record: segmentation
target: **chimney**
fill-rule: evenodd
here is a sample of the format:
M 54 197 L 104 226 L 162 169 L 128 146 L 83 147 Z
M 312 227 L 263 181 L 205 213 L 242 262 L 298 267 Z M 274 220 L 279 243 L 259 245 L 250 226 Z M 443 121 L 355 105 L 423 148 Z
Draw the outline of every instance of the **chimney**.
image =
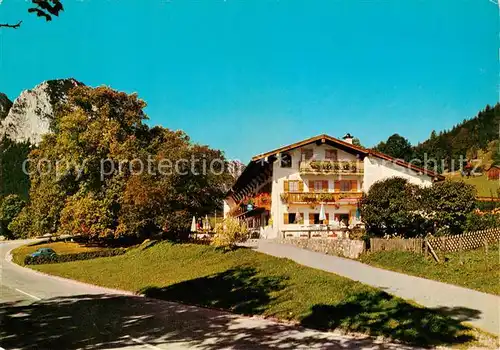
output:
M 349 133 L 348 133 L 343 136 L 343 140 L 347 143 L 352 144 L 353 142 L 353 136 Z

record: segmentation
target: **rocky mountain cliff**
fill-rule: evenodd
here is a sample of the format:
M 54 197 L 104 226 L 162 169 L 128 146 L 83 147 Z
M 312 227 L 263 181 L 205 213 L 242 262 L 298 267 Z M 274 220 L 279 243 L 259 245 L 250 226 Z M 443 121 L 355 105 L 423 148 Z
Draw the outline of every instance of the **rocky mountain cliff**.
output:
M 68 79 L 50 80 L 42 83 L 30 90 L 25 90 L 12 103 L 5 95 L 0 93 L 0 136 L 5 135 L 12 140 L 18 142 L 29 141 L 34 144 L 38 144 L 41 140 L 41 136 L 50 131 L 50 124 L 54 114 L 54 109 L 57 104 L 65 101 L 69 90 L 74 87 L 83 84 L 74 79 Z M 2 118 L 6 110 L 8 113 Z
M 7 116 L 10 109 L 12 105 L 12 103 L 6 95 L 2 93 L 0 93 L 0 122 Z

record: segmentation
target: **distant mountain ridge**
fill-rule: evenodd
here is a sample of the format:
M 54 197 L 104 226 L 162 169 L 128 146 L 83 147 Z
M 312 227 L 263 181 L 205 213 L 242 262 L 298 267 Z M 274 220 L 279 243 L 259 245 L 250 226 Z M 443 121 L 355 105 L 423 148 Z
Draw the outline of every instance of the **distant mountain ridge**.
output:
M 6 136 L 13 141 L 18 142 L 24 142 L 28 141 L 33 144 L 38 144 L 41 140 L 42 135 L 50 131 L 50 124 L 53 119 L 55 106 L 65 101 L 71 88 L 84 84 L 72 78 L 45 81 L 31 89 L 24 90 L 12 103 L 5 94 L 0 93 L 0 137 Z

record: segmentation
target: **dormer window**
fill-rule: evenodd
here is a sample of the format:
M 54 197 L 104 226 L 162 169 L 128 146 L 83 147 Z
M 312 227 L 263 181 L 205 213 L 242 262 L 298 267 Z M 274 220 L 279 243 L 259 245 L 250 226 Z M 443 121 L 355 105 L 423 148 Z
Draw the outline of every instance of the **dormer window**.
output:
M 281 163 L 280 161 L 281 167 L 286 168 L 290 168 L 292 165 L 292 157 L 290 154 L 286 153 L 285 153 L 281 155 Z

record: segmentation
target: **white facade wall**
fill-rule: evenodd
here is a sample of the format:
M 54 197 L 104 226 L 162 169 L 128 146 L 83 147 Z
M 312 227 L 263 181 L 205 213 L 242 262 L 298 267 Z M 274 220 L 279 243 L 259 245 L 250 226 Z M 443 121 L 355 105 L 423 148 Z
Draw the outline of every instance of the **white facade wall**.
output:
M 410 183 L 422 186 L 428 186 L 432 185 L 433 180 L 431 176 L 419 173 L 415 171 L 405 167 L 397 165 L 389 161 L 375 157 L 371 156 L 364 158 L 364 182 L 363 191 L 366 193 L 375 182 L 392 177 L 401 177 L 407 179 Z
M 335 149 L 334 147 L 324 144 L 320 145 L 312 144 L 288 152 L 292 157 L 292 167 L 288 168 L 281 167 L 279 162 L 273 163 L 272 192 L 272 201 L 271 214 L 273 222 L 273 228 L 266 238 L 278 238 L 280 230 L 287 229 L 300 229 L 300 226 L 309 225 L 309 213 L 318 213 L 320 209 L 319 205 L 312 207 L 308 205 L 300 204 L 287 204 L 282 202 L 281 195 L 284 191 L 284 180 L 299 180 L 304 182 L 304 192 L 309 192 L 309 180 L 329 180 L 329 188 L 328 192 L 334 192 L 334 182 L 341 180 L 358 180 L 358 184 L 357 188 L 361 191 L 363 187 L 363 180 L 362 176 L 358 176 L 320 175 L 300 175 L 299 168 L 299 164 L 301 160 L 302 148 L 313 149 L 313 160 L 325 160 L 325 149 Z M 333 220 L 334 214 L 347 214 L 356 209 L 351 206 L 336 208 L 333 204 L 325 205 L 325 212 L 329 214 L 330 220 Z M 283 214 L 300 212 L 304 219 L 304 225 L 294 224 L 284 224 Z M 339 161 L 355 161 L 357 156 L 338 149 L 337 150 L 337 157 Z

